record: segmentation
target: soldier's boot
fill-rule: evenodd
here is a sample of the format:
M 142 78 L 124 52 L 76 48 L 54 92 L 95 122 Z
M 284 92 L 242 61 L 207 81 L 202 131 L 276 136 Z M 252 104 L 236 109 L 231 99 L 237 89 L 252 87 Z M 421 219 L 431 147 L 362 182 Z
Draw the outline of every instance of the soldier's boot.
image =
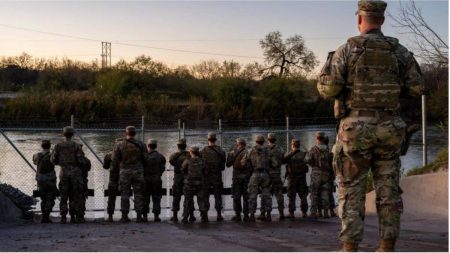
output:
M 203 211 L 201 213 L 201 222 L 204 223 L 205 223 L 209 222 L 207 212 Z
M 389 240 L 381 239 L 379 245 L 377 249 L 377 252 L 394 252 L 395 250 L 395 240 L 393 239 Z
M 183 219 L 180 221 L 183 223 L 188 223 L 188 216 L 183 216 Z
M 42 214 L 42 218 L 41 223 L 52 223 L 52 221 L 50 219 L 49 213 L 46 212 Z
M 357 252 L 358 250 L 358 244 L 356 243 L 343 242 L 343 246 L 342 251 L 345 252 Z
M 66 224 L 67 222 L 67 220 L 66 215 L 62 215 L 61 218 L 60 223 L 62 224 Z
M 178 212 L 177 211 L 173 211 L 173 215 L 170 219 L 170 221 L 174 222 L 178 222 Z
M 107 222 L 113 222 L 113 214 L 108 214 L 108 217 Z
M 77 216 L 76 219 L 76 223 L 85 223 L 86 222 L 84 218 L 84 215 L 79 215 L 81 216 Z
M 76 219 L 75 215 L 70 215 L 70 222 L 71 224 L 75 224 L 76 223 Z
M 335 214 L 334 208 L 331 208 L 330 211 L 330 216 L 333 217 L 337 217 L 336 212 Z
M 283 210 L 279 210 L 279 220 L 284 220 L 286 218 L 284 214 L 284 211 Z
M 244 213 L 243 221 L 246 222 L 250 221 L 249 220 L 249 216 L 248 213 Z
M 329 218 L 330 217 L 329 214 L 328 209 L 324 209 L 323 212 L 323 218 Z
M 159 216 L 159 214 L 154 214 L 154 222 L 161 222 L 161 220 Z
M 261 212 L 261 213 L 257 218 L 257 220 L 265 221 L 266 219 L 266 217 L 265 212 Z
M 195 222 L 196 220 L 194 213 L 194 211 L 191 211 L 189 214 L 189 222 Z
M 272 221 L 271 214 L 270 212 L 266 212 L 266 217 L 265 221 L 270 222 Z
M 294 219 L 295 218 L 294 211 L 289 211 L 289 215 L 287 217 L 290 219 Z
M 317 219 L 319 216 L 317 211 L 315 212 L 311 212 L 310 214 L 310 218 L 315 219 Z
M 251 222 L 255 222 L 256 220 L 255 221 L 255 217 L 254 213 L 251 213 L 249 218 L 248 221 Z
M 239 222 L 243 219 L 241 219 L 241 214 L 240 213 L 236 213 L 236 215 L 232 217 L 231 221 Z
M 128 217 L 128 213 L 122 213 L 122 218 L 121 216 L 120 222 L 125 223 L 131 222 L 130 221 L 130 219 Z
M 143 214 L 138 213 L 136 217 L 136 223 L 144 223 L 144 221 L 142 215 Z
M 307 218 L 307 212 L 302 212 L 302 218 Z
M 218 210 L 217 213 L 217 222 L 220 222 L 224 220 L 224 218 L 223 218 L 220 210 Z

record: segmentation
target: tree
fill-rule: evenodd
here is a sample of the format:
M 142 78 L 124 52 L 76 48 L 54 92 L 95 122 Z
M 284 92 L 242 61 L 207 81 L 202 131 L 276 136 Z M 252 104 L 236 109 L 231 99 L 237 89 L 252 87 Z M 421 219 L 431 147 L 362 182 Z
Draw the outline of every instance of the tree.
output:
M 265 61 L 269 66 L 264 70 L 274 73 L 274 71 L 278 69 L 278 77 L 288 76 L 291 71 L 301 70 L 302 71 L 311 71 L 317 64 L 316 57 L 313 52 L 308 49 L 302 36 L 297 35 L 290 37 L 283 41 L 281 33 L 278 31 L 267 34 L 260 42 L 261 47 L 264 52 Z
M 239 76 L 240 72 L 241 66 L 240 64 L 232 60 L 233 61 L 225 61 L 222 63 L 221 70 L 221 76 L 227 78 L 231 78 Z
M 395 26 L 408 31 L 405 33 L 413 34 L 415 39 L 414 48 L 418 57 L 427 63 L 443 65 L 448 66 L 448 46 L 443 37 L 440 36 L 425 20 L 420 9 L 416 6 L 415 1 L 411 1 L 405 4 L 400 1 L 400 10 L 398 15 L 389 14 L 393 21 Z
M 203 79 L 213 79 L 217 78 L 221 76 L 221 67 L 220 63 L 214 60 L 206 60 L 208 61 L 203 61 L 198 64 L 193 65 L 191 69 L 193 75 L 198 78 Z
M 241 72 L 240 76 L 245 79 L 252 80 L 259 80 L 262 78 L 264 71 L 263 72 L 264 67 L 260 64 L 257 62 L 252 62 L 254 63 L 250 63 L 244 66 L 243 70 Z

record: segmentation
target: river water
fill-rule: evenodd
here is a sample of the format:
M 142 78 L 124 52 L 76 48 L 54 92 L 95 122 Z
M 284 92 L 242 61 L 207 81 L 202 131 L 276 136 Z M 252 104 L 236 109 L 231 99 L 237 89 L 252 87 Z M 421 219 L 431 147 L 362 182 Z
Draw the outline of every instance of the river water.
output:
M 115 138 L 123 137 L 123 132 L 84 130 L 79 132 L 83 139 L 94 152 L 90 151 L 85 145 L 84 150 L 87 156 L 92 162 L 92 169 L 89 176 L 89 187 L 95 191 L 95 198 L 90 197 L 87 202 L 88 209 L 95 210 L 103 210 L 106 205 L 106 200 L 103 196 L 104 191 L 107 187 L 108 179 L 108 171 L 103 169 L 100 162 L 94 153 L 102 160 L 105 154 L 111 151 Z M 8 183 L 31 195 L 36 188 L 36 183 L 34 179 L 34 172 L 18 154 L 2 135 L 0 138 L 0 183 Z M 32 155 L 40 150 L 40 139 L 50 139 L 54 144 L 62 139 L 60 131 L 15 131 L 9 130 L 5 132 L 8 137 L 26 158 L 31 161 Z M 237 136 L 243 138 L 252 146 L 257 134 L 265 134 L 269 132 L 275 132 L 278 137 L 278 144 L 286 150 L 287 146 L 287 136 L 284 128 L 263 128 L 254 127 L 250 128 L 244 128 L 224 129 L 222 138 L 218 138 L 226 152 L 231 149 Z M 289 138 L 299 138 L 303 149 L 309 149 L 314 143 L 314 133 L 319 130 L 330 136 L 330 146 L 334 144 L 335 136 L 334 125 L 313 125 L 290 129 Z M 178 129 L 160 129 L 160 131 L 154 130 L 145 133 L 144 139 L 154 138 L 158 140 L 158 149 L 167 159 L 171 153 L 176 152 L 176 144 L 179 134 Z M 422 147 L 421 142 L 422 136 L 421 132 L 417 132 L 411 140 L 412 144 L 406 156 L 401 156 L 402 168 L 405 172 L 411 169 L 422 165 Z M 447 136 L 438 127 L 430 126 L 427 137 L 428 143 L 428 160 L 432 162 L 439 150 L 448 146 Z M 185 135 L 189 146 L 203 146 L 207 144 L 206 133 L 212 129 L 186 130 Z M 173 173 L 171 166 L 167 163 L 167 170 L 163 175 L 163 188 L 171 188 Z M 227 168 L 224 172 L 224 187 L 231 187 L 231 168 Z M 224 203 L 227 210 L 232 210 L 232 202 L 230 196 L 225 196 Z M 171 202 L 171 196 L 165 196 L 162 201 L 162 206 L 168 208 Z M 76 141 L 82 142 L 77 136 Z M 103 213 L 95 215 L 101 217 Z M 281 174 L 284 175 L 284 167 Z

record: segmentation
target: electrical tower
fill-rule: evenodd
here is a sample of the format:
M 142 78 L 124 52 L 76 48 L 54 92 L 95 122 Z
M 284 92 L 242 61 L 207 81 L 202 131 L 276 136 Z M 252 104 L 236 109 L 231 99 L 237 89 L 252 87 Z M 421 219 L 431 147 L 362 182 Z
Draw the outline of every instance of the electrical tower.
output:
M 102 55 L 101 53 L 102 59 L 102 69 L 108 68 L 111 67 L 111 43 L 109 42 L 102 42 Z

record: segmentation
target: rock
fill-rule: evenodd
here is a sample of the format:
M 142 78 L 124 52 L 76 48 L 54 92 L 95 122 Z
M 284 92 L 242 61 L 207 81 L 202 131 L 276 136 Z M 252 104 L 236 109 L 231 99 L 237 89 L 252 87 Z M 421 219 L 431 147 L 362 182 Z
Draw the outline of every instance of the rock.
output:
M 22 211 L 7 197 L 1 192 L 0 193 L 0 221 L 3 222 L 16 222 L 21 221 L 22 217 Z

